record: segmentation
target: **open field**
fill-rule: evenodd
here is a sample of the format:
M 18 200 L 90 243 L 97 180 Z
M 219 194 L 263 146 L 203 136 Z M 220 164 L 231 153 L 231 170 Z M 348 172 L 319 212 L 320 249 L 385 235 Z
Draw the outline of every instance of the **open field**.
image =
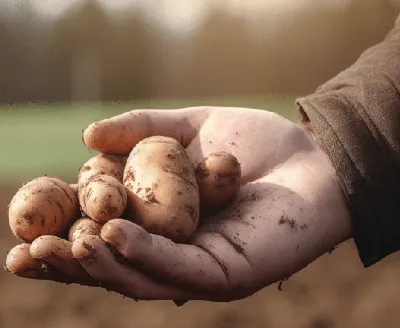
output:
M 76 169 L 93 154 L 81 143 L 81 130 L 92 122 L 103 119 L 131 110 L 139 108 L 147 109 L 164 108 L 179 108 L 189 106 L 211 105 L 218 106 L 239 106 L 266 109 L 279 112 L 286 117 L 292 119 L 297 116 L 294 104 L 294 97 L 265 97 L 247 99 L 197 99 L 190 101 L 148 101 L 126 104 L 88 105 L 26 106 L 0 107 L 0 147 L 2 155 L 0 162 L 0 184 L 19 183 L 42 174 L 56 175 L 68 179 L 73 179 L 76 173 Z
M 276 285 L 269 286 L 248 299 L 227 304 L 209 304 L 205 302 L 191 302 L 180 308 L 175 307 L 172 302 L 135 302 L 102 290 L 20 279 L 4 272 L 0 272 L 0 288 L 2 295 L 0 302 L 0 328 L 115 328 L 259 328 L 263 327 L 284 328 L 351 328 L 355 327 L 374 328 L 381 325 L 386 328 L 398 327 L 400 319 L 400 254 L 393 255 L 370 269 L 363 269 L 352 242 L 348 242 L 329 255 L 324 256 L 283 284 L 283 291 L 279 291 Z M 295 119 L 296 115 L 292 97 L 278 98 L 240 99 L 151 102 L 97 106 L 23 106 L 12 108 L 0 108 L 0 147 L 1 151 L 0 170 L 0 250 L 3 254 L 17 243 L 8 228 L 6 206 L 22 182 L 33 178 L 44 173 L 60 176 L 69 181 L 73 180 L 80 165 L 92 155 L 81 143 L 81 130 L 93 121 L 105 118 L 136 108 L 176 108 L 191 105 L 226 105 L 251 107 L 276 111 L 290 119 Z

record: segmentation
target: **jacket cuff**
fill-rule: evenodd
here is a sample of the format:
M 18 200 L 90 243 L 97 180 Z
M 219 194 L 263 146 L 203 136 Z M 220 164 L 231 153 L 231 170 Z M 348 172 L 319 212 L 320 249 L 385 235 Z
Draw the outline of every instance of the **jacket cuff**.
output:
M 317 141 L 330 158 L 347 200 L 353 224 L 353 236 L 361 260 L 365 267 L 371 266 L 388 255 L 400 249 L 400 226 L 399 189 L 399 176 L 388 153 L 381 135 L 378 130 L 371 121 L 363 108 L 354 108 L 354 103 L 349 103 L 346 99 L 346 93 L 339 89 L 325 92 L 296 100 L 305 125 L 310 121 Z

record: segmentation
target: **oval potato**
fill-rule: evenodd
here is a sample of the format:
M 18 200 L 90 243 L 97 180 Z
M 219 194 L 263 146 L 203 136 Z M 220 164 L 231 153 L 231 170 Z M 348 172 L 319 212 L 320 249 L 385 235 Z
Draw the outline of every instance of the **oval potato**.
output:
M 80 204 L 83 212 L 92 219 L 100 223 L 104 223 L 112 219 L 120 217 L 126 208 L 127 198 L 125 189 L 122 183 L 126 157 L 103 154 L 99 154 L 89 159 L 79 170 L 78 181 L 78 191 Z
M 75 219 L 79 213 L 79 203 L 76 195 L 68 184 L 57 178 L 45 176 L 34 179 L 19 189 L 12 199 L 8 209 L 10 227 L 15 236 L 21 240 L 27 242 L 31 242 L 41 235 L 53 235 L 60 236 L 65 232 Z
M 84 183 L 90 179 L 90 177 L 97 175 L 106 175 L 111 176 L 115 178 L 122 183 L 123 175 L 127 157 L 105 154 L 101 153 L 95 156 L 86 161 L 83 166 L 79 168 L 78 181 L 79 186 Z
M 197 227 L 199 218 L 199 195 L 193 166 L 188 157 L 185 150 L 179 142 L 172 138 L 159 136 L 155 136 L 144 139 L 135 146 L 128 158 L 124 174 L 124 184 L 127 191 L 128 201 L 126 215 L 149 232 L 161 235 L 176 242 L 182 242 L 192 235 Z
M 119 218 L 124 213 L 127 203 L 127 195 L 124 186 L 114 177 L 106 175 L 97 175 L 92 177 L 84 184 L 79 188 L 79 198 L 82 209 L 90 218 L 102 224 L 103 224 L 112 219 Z

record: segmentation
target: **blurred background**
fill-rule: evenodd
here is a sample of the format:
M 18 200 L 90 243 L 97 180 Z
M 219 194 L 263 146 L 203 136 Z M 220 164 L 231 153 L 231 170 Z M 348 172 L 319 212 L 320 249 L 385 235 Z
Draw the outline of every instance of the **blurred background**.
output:
M 81 144 L 81 130 L 94 121 L 137 108 L 175 108 L 201 105 L 242 106 L 275 111 L 292 120 L 297 120 L 294 98 L 313 92 L 317 86 L 352 64 L 365 49 L 379 42 L 392 27 L 400 9 L 400 0 L 255 0 L 251 1 L 235 0 L 97 0 L 0 0 L 0 152 L 0 250 L 4 253 L 18 242 L 8 229 L 6 206 L 23 182 L 44 174 L 56 175 L 71 183 L 75 181 L 78 167 L 94 154 Z M 210 304 L 203 302 L 190 302 L 182 308 L 176 308 L 172 302 L 135 302 L 101 290 L 21 279 L 0 272 L 0 327 L 120 328 L 281 327 L 317 328 L 340 327 L 397 327 L 400 319 L 400 256 L 393 255 L 368 270 L 363 269 L 353 243 L 349 241 L 329 255 L 324 256 L 283 284 L 283 291 L 279 291 L 276 285 L 266 288 L 248 299 L 227 304 Z

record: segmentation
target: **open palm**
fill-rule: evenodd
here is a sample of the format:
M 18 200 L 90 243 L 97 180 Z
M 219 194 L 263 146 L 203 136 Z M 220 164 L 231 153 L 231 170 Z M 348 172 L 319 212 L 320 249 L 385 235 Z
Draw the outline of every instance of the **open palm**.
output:
M 80 283 L 86 285 L 98 285 L 132 298 L 154 300 L 168 299 L 173 300 L 197 299 L 215 301 L 228 301 L 246 297 L 268 285 L 290 276 L 351 235 L 350 221 L 343 195 L 331 164 L 325 155 L 303 129 L 278 115 L 267 111 L 242 108 L 197 107 L 177 110 L 144 110 L 131 112 L 92 125 L 84 131 L 84 140 L 90 148 L 107 153 L 126 155 L 139 140 L 152 135 L 162 135 L 176 138 L 184 145 L 189 156 L 195 165 L 212 152 L 225 150 L 234 154 L 242 165 L 242 186 L 235 200 L 224 210 L 201 220 L 199 227 L 187 244 L 177 244 L 161 236 L 149 234 L 136 224 L 118 219 L 110 221 L 104 226 L 100 237 L 88 236 L 76 241 L 71 247 L 71 254 L 77 261 L 75 270 L 66 268 L 65 262 L 55 260 L 49 247 L 56 247 L 45 238 L 35 241 L 30 248 L 30 255 L 49 264 L 52 269 L 41 272 L 39 266 L 33 278 Z

